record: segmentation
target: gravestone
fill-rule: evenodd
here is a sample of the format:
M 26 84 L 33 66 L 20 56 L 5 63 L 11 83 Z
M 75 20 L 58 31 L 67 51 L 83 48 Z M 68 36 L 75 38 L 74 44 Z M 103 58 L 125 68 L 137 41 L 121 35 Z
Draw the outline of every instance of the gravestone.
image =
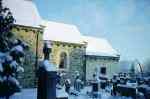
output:
M 81 90 L 82 85 L 82 81 L 80 79 L 80 75 L 78 71 L 76 71 L 75 79 L 74 83 L 74 87 L 75 91 L 80 92 Z
M 99 79 L 96 74 L 93 74 L 93 79 L 91 83 L 92 85 L 92 90 L 93 98 L 97 98 L 100 97 L 99 91 L 100 87 L 100 83 Z

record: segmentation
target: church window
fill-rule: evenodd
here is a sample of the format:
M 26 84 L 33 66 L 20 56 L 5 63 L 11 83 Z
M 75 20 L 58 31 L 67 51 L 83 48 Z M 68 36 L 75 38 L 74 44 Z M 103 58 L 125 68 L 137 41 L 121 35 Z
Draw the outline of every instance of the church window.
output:
M 106 73 L 106 67 L 101 67 L 100 69 L 100 73 L 105 75 Z
M 60 61 L 59 68 L 61 69 L 65 69 L 67 66 L 67 54 L 64 52 L 63 51 L 60 55 Z

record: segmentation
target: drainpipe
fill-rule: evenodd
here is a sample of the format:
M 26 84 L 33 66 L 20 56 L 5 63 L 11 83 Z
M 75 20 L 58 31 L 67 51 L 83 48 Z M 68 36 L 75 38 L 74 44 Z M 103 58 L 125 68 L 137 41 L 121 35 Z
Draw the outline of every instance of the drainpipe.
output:
M 38 49 L 39 45 L 38 47 L 39 41 L 39 35 L 40 31 L 37 31 L 36 36 L 36 50 L 35 63 L 34 71 L 35 73 L 34 84 L 36 88 L 37 82 L 37 74 L 38 62 Z

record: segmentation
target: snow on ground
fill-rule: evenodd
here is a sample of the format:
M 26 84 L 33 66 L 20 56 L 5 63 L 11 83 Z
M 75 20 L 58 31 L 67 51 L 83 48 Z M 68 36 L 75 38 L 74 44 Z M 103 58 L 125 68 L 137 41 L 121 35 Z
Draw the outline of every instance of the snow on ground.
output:
M 22 92 L 14 94 L 10 99 L 37 99 L 37 90 L 35 89 L 22 89 Z
M 37 99 L 37 89 L 23 89 L 22 92 L 18 93 L 17 93 L 10 97 L 12 98 L 9 99 Z M 81 94 L 79 96 L 69 95 L 69 99 L 93 99 L 85 93 L 88 91 L 90 91 L 90 89 L 85 87 L 81 92 Z M 96 98 L 99 99 L 132 99 L 128 97 L 113 96 L 112 96 L 108 93 L 104 91 L 102 91 L 100 92 L 101 98 Z

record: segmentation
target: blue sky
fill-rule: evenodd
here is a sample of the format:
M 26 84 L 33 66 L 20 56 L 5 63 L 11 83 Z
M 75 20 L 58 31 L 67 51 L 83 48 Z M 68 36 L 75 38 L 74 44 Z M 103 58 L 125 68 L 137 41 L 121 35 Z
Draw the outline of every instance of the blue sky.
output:
M 150 43 L 149 45 L 150 39 L 150 1 L 148 0 L 33 0 L 36 4 L 42 18 L 52 21 L 61 22 L 69 24 L 73 24 L 77 26 L 82 34 L 87 35 L 106 38 L 112 45 L 121 55 L 121 60 L 129 60 L 138 59 L 142 61 L 148 58 L 150 58 Z

